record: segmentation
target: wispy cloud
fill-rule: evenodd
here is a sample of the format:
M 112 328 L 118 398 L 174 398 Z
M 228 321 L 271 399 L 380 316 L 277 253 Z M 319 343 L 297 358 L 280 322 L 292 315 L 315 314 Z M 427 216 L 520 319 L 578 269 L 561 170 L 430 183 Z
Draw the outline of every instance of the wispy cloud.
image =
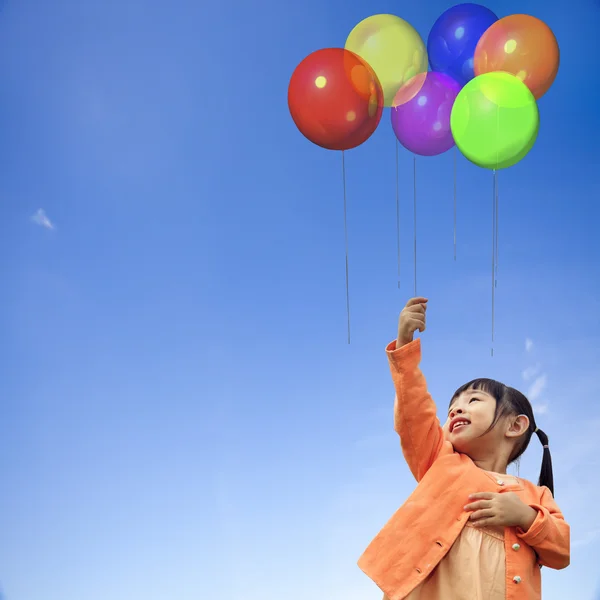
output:
M 538 363 L 535 365 L 531 365 L 525 368 L 522 372 L 522 377 L 525 382 L 531 382 L 527 394 L 529 400 L 533 403 L 540 400 L 547 384 L 547 375 L 543 373 L 541 365 Z M 533 407 L 535 415 L 540 415 L 548 413 L 548 405 L 542 402 L 538 402 Z M 532 351 L 534 344 L 532 339 L 528 338 L 525 341 L 525 347 L 528 354 Z
M 587 532 L 581 537 L 573 541 L 571 545 L 574 547 L 584 546 L 593 542 L 600 539 L 600 528 L 594 529 Z
M 537 365 L 528 367 L 522 372 L 522 376 L 525 381 L 529 381 L 530 380 L 538 374 L 540 370 L 540 366 L 538 363 Z
M 36 212 L 31 218 L 32 222 L 40 226 L 50 230 L 54 230 L 55 226 L 46 214 L 44 210 L 40 208 Z
M 547 378 L 546 374 L 540 374 L 533 382 L 529 388 L 528 393 L 529 398 L 531 402 L 538 400 L 546 387 L 547 382 Z

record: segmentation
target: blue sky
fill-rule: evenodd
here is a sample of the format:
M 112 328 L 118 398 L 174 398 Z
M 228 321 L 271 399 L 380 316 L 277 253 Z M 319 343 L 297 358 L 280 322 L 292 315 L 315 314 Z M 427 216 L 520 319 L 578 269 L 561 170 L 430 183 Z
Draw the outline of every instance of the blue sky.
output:
M 414 487 L 392 426 L 393 389 L 383 348 L 395 335 L 398 313 L 412 292 L 412 156 L 401 151 L 401 290 L 397 288 L 394 138 L 387 111 L 372 139 L 347 155 L 352 343 L 347 345 L 341 155 L 312 146 L 296 129 L 287 111 L 287 86 L 295 65 L 314 49 L 342 45 L 353 26 L 371 13 L 392 12 L 412 23 L 423 37 L 450 2 L 331 1 L 228 3 L 53 1 L 6 2 L 0 15 L 0 151 L 1 301 L 0 538 L 0 580 L 6 600 L 192 600 L 220 597 L 236 600 L 306 599 L 365 600 L 381 594 L 355 565 L 360 553 Z M 458 258 L 453 260 L 452 153 L 418 161 L 418 292 L 430 297 L 423 367 L 442 414 L 455 387 L 477 376 L 495 377 L 530 393 L 541 427 L 551 436 L 557 499 L 572 527 L 572 566 L 562 573 L 544 569 L 544 600 L 593 599 L 599 594 L 600 518 L 597 510 L 600 414 L 598 373 L 600 330 L 598 147 L 594 135 L 600 126 L 593 66 L 599 50 L 600 6 L 592 0 L 577 0 L 569 5 L 508 0 L 487 5 L 501 16 L 526 11 L 549 23 L 559 39 L 563 60 L 555 85 L 540 102 L 541 130 L 535 147 L 523 162 L 500 174 L 500 224 L 495 357 L 490 357 L 491 174 L 458 159 Z M 520 474 L 536 481 L 542 450 L 534 439 L 520 466 Z M 32 218 L 41 208 L 54 227 Z

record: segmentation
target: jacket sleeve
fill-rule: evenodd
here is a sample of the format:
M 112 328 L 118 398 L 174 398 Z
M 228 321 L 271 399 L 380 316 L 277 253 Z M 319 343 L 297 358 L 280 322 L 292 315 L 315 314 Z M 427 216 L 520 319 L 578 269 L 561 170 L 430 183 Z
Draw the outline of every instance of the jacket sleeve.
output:
M 441 453 L 453 453 L 452 444 L 444 440 L 444 435 L 436 411 L 436 406 L 427 389 L 426 380 L 419 367 L 421 356 L 420 338 L 398 349 L 395 341 L 389 344 L 386 349 L 396 393 L 394 407 L 394 427 L 400 438 L 403 453 L 409 467 L 416 480 L 420 481 Z
M 544 485 L 539 503 L 529 505 L 538 511 L 538 515 L 527 532 L 517 527 L 517 536 L 534 549 L 539 557 L 539 564 L 554 569 L 564 569 L 570 565 L 570 527 L 566 522 L 549 489 Z

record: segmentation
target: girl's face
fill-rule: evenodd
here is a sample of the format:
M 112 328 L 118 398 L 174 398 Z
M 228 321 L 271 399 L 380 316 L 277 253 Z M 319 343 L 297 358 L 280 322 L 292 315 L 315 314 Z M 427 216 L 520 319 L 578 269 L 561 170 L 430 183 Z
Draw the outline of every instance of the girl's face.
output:
M 467 454 L 483 443 L 489 442 L 488 437 L 494 434 L 494 429 L 483 435 L 490 427 L 494 419 L 496 406 L 496 398 L 481 390 L 468 389 L 454 399 L 449 409 L 448 418 L 443 428 L 446 439 L 452 443 L 456 451 Z

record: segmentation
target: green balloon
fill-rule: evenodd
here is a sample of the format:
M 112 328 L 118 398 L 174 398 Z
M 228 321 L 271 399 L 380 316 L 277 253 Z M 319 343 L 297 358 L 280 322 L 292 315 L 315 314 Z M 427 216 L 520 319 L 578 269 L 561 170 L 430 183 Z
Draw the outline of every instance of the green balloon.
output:
M 468 160 L 481 167 L 489 169 L 504 169 L 514 165 L 524 158 L 534 145 L 539 129 L 539 113 L 535 98 L 526 85 L 514 75 L 503 72 L 492 72 L 477 76 L 466 84 L 457 96 L 452 109 L 450 123 L 453 136 L 457 147 Z

